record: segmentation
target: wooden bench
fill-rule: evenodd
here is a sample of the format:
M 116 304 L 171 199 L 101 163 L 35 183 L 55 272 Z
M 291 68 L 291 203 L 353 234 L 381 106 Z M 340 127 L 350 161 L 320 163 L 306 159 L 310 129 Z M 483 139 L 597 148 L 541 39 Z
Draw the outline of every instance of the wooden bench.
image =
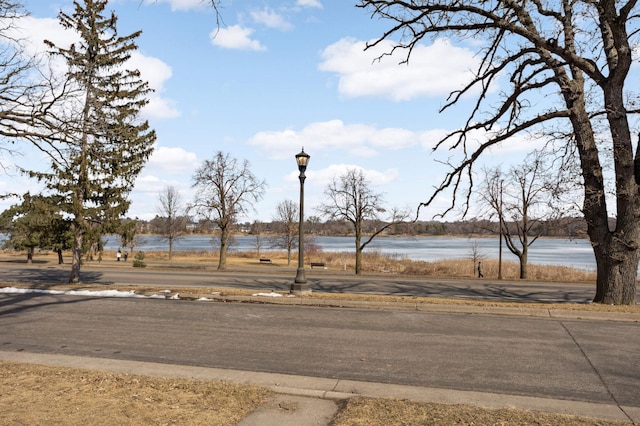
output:
M 271 259 L 265 258 L 260 258 L 259 260 L 261 264 L 272 264 L 272 263 Z
M 312 269 L 315 267 L 320 267 L 324 269 L 327 269 L 326 263 L 324 262 L 311 262 L 310 265 Z

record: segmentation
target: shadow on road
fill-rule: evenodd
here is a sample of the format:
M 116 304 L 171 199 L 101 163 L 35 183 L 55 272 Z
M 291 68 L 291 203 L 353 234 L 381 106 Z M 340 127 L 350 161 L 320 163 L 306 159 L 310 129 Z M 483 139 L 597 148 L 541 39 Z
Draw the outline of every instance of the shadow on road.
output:
M 70 275 L 69 269 L 53 268 L 33 268 L 25 267 L 23 268 L 6 268 L 2 270 L 3 281 L 8 282 L 33 283 L 38 285 L 38 288 L 47 288 L 46 284 L 61 284 L 68 283 Z M 110 282 L 103 281 L 103 273 L 96 271 L 81 271 L 80 276 L 82 283 L 89 284 L 114 284 Z
M 445 282 L 440 282 L 436 284 L 423 285 L 419 282 L 413 281 L 385 281 L 383 286 L 380 282 L 372 282 L 365 280 L 339 281 L 325 280 L 314 280 L 312 286 L 313 290 L 330 293 L 351 293 L 425 297 L 433 297 L 463 299 L 476 299 L 526 302 L 553 303 L 590 303 L 591 298 L 585 295 L 584 291 L 574 292 L 564 289 L 553 290 L 546 287 L 543 292 L 533 289 L 531 285 L 519 286 L 511 284 L 503 285 L 488 282 L 483 285 L 462 285 L 458 283 L 452 284 Z
M 92 299 L 96 297 L 78 297 L 62 299 L 45 293 L 31 293 L 9 294 L 0 294 L 0 316 L 3 317 L 18 314 L 30 310 L 39 309 L 43 307 L 51 305 L 74 304 L 80 303 Z

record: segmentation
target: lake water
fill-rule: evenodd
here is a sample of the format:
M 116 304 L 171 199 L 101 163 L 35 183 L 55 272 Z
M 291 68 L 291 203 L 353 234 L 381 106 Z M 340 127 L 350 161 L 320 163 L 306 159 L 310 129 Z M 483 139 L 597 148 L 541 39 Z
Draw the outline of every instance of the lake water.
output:
M 378 237 L 365 248 L 365 252 L 376 251 L 382 254 L 415 260 L 433 261 L 445 259 L 471 258 L 475 246 L 477 254 L 484 258 L 497 259 L 499 255 L 499 238 L 481 238 L 427 237 L 412 238 L 404 237 Z M 567 266 L 592 271 L 596 269 L 595 258 L 590 243 L 583 239 L 538 239 L 529 249 L 529 263 L 535 264 Z M 353 237 L 315 237 L 313 243 L 328 252 L 355 252 Z M 213 247 L 211 236 L 185 236 L 174 242 L 174 251 L 192 250 L 197 251 L 218 251 Z M 160 237 L 154 236 L 145 236 L 140 238 L 135 250 L 148 251 L 168 251 L 168 242 Z M 237 236 L 229 251 L 242 251 L 255 250 L 256 237 L 252 236 Z M 104 237 L 106 250 L 117 250 L 119 238 L 115 236 Z M 510 253 L 503 242 L 503 260 L 517 262 L 517 257 Z M 261 251 L 269 251 L 267 238 L 263 236 Z

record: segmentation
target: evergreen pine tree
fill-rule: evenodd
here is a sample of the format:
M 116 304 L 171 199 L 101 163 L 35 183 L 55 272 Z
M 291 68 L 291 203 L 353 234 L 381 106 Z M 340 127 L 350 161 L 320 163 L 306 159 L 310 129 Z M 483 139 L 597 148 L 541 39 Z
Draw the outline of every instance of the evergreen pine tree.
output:
M 46 183 L 50 191 L 63 197 L 61 208 L 72 220 L 74 239 L 70 283 L 79 282 L 81 259 L 91 245 L 100 242 L 101 234 L 114 231 L 129 207 L 128 193 L 152 152 L 156 136 L 147 123 L 139 118 L 140 110 L 149 102 L 146 96 L 152 90 L 141 80 L 139 71 L 125 69 L 126 63 L 137 46 L 134 41 L 142 32 L 138 31 L 128 36 L 119 36 L 116 29 L 117 17 L 113 14 L 105 16 L 106 0 L 74 1 L 75 10 L 71 16 L 61 11 L 58 18 L 63 27 L 78 33 L 81 40 L 65 49 L 45 40 L 53 56 L 62 58 L 67 67 L 64 95 L 58 108 L 52 109 L 53 118 L 48 121 L 53 128 L 47 141 L 51 170 L 45 173 L 34 172 L 30 173 Z
M 0 213 L 0 232 L 6 234 L 7 239 L 3 241 L 3 247 L 27 251 L 27 262 L 31 263 L 36 248 L 57 250 L 59 257 L 59 262 L 62 263 L 60 251 L 71 248 L 72 237 L 69 233 L 69 223 L 62 215 L 58 208 L 59 202 L 56 198 L 25 193 L 21 203 L 14 205 Z

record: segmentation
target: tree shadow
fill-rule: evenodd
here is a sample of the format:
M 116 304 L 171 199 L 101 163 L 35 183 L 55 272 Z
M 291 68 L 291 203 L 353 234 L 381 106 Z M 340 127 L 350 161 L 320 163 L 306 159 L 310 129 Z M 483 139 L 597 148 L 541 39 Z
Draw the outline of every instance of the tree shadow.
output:
M 51 305 L 70 304 L 80 303 L 88 300 L 95 299 L 95 297 L 73 297 L 62 300 L 54 295 L 44 292 L 40 293 L 36 292 L 30 292 L 26 293 L 4 293 L 0 294 L 0 316 L 3 317 L 22 313 L 23 312 L 40 308 Z
M 585 291 L 572 291 L 549 289 L 537 291 L 531 291 L 531 286 L 520 287 L 516 284 L 503 284 L 487 283 L 481 286 L 473 285 L 452 284 L 445 282 L 432 283 L 428 285 L 415 281 L 379 281 L 373 282 L 365 280 L 335 281 L 329 280 L 315 280 L 312 286 L 313 290 L 329 293 L 374 294 L 381 295 L 427 297 L 457 299 L 495 300 L 517 302 L 554 303 L 589 303 L 593 297 Z
M 30 262 L 29 262 L 25 259 L 2 259 L 4 260 L 0 260 L 1 263 L 17 264 L 32 265 L 30 264 L 37 265 L 42 265 L 52 263 L 48 260 L 42 260 L 34 259 Z
M 19 269 L 4 269 L 2 272 L 2 280 L 5 282 L 11 282 L 37 284 L 39 288 L 47 284 L 68 284 L 70 275 L 69 269 L 49 268 L 44 269 L 40 268 L 21 268 Z M 86 284 L 113 284 L 113 282 L 102 281 L 103 273 L 95 271 L 80 271 L 80 282 Z

